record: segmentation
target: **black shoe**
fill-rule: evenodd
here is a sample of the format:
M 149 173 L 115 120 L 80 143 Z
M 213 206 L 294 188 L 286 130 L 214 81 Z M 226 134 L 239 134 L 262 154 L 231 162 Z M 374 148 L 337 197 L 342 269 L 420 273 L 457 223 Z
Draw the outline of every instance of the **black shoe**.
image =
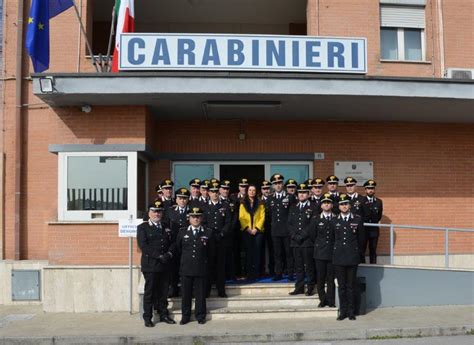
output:
M 219 297 L 224 298 L 228 298 L 228 296 L 224 291 L 223 293 L 219 293 L 218 296 Z
M 180 321 L 180 325 L 184 325 L 190 322 L 190 320 L 188 319 L 183 319 Z
M 200 319 L 198 320 L 198 324 L 205 324 L 206 323 L 206 319 L 204 318 L 205 319 Z
M 291 292 L 290 291 L 289 295 L 295 295 L 304 294 L 304 290 L 295 290 Z
M 313 296 L 314 294 L 314 287 L 309 287 L 306 293 L 304 294 L 307 296 Z
M 293 275 L 288 275 L 288 280 L 291 281 L 295 281 L 295 276 Z
M 329 306 L 327 307 L 334 308 L 336 307 L 335 303 L 331 303 L 327 305 Z
M 167 316 L 160 318 L 160 322 L 164 322 L 168 324 L 176 324 L 176 322 L 168 316 Z
M 347 314 L 340 314 L 337 318 L 338 321 L 343 320 L 346 318 L 347 318 Z
M 349 320 L 356 320 L 356 318 L 354 314 L 350 314 L 349 316 Z
M 145 324 L 144 322 L 145 327 L 155 327 L 155 324 L 150 320 L 145 320 Z
M 278 275 L 273 276 L 272 281 L 278 281 L 283 279 L 283 276 L 280 274 L 276 274 Z
M 323 302 L 321 301 L 318 306 L 318 308 L 322 308 L 328 305 L 326 302 Z

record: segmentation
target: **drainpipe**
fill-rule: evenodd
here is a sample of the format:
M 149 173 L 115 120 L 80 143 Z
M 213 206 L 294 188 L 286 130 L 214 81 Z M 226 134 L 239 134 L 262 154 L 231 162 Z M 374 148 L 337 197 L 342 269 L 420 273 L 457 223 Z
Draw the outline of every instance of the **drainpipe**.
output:
M 14 194 L 15 202 L 14 245 L 14 260 L 21 260 L 20 250 L 21 222 L 21 181 L 22 159 L 22 133 L 21 129 L 22 125 L 22 77 L 23 70 L 22 66 L 23 48 L 23 36 L 24 0 L 18 0 L 17 29 L 17 44 L 16 67 L 16 100 L 15 123 L 15 196 Z
M 441 78 L 445 76 L 445 59 L 444 38 L 444 28 L 443 17 L 442 0 L 437 0 L 438 16 L 439 39 L 440 55 L 440 76 Z

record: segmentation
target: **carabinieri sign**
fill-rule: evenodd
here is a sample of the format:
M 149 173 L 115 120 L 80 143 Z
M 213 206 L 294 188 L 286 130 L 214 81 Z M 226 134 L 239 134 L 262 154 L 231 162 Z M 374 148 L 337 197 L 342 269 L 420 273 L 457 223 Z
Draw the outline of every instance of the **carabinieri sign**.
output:
M 343 73 L 367 73 L 366 61 L 367 51 L 365 38 L 344 38 L 301 36 L 197 34 L 163 34 L 141 33 L 127 33 L 121 35 L 120 44 L 119 69 L 123 71 L 144 70 L 206 70 L 251 71 L 277 71 Z

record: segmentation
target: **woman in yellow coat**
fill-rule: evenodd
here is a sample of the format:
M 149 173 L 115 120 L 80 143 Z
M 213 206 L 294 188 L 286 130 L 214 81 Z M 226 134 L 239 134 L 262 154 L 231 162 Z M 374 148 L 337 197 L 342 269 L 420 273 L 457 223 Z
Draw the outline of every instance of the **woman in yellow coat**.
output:
M 243 242 L 246 249 L 246 257 L 247 279 L 252 281 L 258 279 L 261 274 L 260 270 L 263 250 L 264 246 L 264 233 L 265 207 L 262 201 L 257 198 L 257 190 L 255 185 L 249 185 L 247 195 L 243 202 L 240 204 L 239 213 L 240 228 L 243 233 Z

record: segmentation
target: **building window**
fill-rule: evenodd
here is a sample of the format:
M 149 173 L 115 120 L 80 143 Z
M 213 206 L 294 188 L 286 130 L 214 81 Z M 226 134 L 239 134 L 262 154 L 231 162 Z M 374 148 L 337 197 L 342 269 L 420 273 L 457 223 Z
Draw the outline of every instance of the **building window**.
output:
M 134 152 L 119 153 L 115 152 L 103 153 L 78 153 L 59 153 L 59 194 L 58 217 L 59 221 L 110 220 L 115 220 L 132 217 L 142 217 L 146 209 L 146 198 L 147 172 L 146 163 Z
M 414 61 L 425 61 L 425 8 L 420 6 L 395 6 L 381 5 L 381 28 L 380 32 L 381 50 L 381 60 Z

